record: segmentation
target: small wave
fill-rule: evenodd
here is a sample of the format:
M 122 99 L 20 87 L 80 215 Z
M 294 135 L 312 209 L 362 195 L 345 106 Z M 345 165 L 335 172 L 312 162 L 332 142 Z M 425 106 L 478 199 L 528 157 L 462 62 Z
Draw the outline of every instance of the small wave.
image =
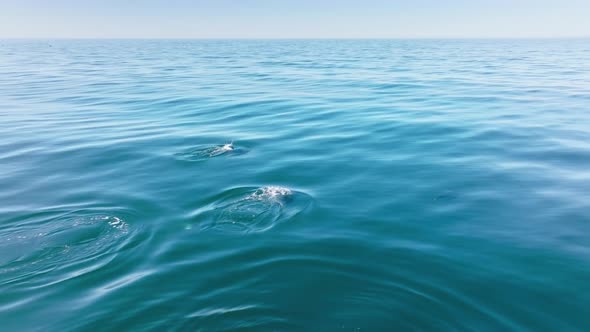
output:
M 307 208 L 312 202 L 312 197 L 305 193 L 278 186 L 264 186 L 266 187 L 254 188 L 250 187 L 233 189 L 223 193 L 218 199 L 204 209 L 197 211 L 197 216 L 202 229 L 217 229 L 226 231 L 249 232 L 261 232 L 269 230 L 278 224 L 292 218 Z
M 125 247 L 131 238 L 132 233 L 125 216 L 102 212 L 77 211 L 69 212 L 41 213 L 10 221 L 0 229 L 0 272 L 4 276 L 2 284 L 16 283 L 45 274 L 55 272 L 58 279 L 62 279 L 66 276 L 73 276 L 90 272 L 108 263 L 114 254 Z
M 248 152 L 248 150 L 242 147 L 237 146 L 232 142 L 226 144 L 211 146 L 204 146 L 194 147 L 186 151 L 182 152 L 176 154 L 176 157 L 181 160 L 190 161 L 200 161 L 215 157 L 218 157 L 224 155 L 240 155 Z

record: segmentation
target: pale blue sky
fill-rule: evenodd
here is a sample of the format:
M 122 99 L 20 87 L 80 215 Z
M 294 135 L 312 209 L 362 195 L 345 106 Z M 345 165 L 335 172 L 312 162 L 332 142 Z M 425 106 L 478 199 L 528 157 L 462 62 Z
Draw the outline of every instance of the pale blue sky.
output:
M 590 37 L 590 0 L 389 0 L 366 0 L 362 1 L 340 0 L 225 0 L 199 1 L 179 0 L 0 0 L 0 38 L 248 38 L 508 38 L 537 37 Z

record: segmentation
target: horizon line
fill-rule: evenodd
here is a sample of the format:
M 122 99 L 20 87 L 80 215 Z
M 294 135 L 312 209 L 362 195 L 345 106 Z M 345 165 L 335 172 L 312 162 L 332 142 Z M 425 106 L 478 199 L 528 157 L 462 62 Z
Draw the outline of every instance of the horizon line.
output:
M 496 36 L 478 37 L 456 36 L 448 36 L 444 37 L 440 36 L 424 37 L 12 37 L 0 36 L 0 40 L 529 40 L 533 39 L 537 40 L 558 39 L 590 39 L 590 34 L 583 36 L 526 36 L 516 37 Z

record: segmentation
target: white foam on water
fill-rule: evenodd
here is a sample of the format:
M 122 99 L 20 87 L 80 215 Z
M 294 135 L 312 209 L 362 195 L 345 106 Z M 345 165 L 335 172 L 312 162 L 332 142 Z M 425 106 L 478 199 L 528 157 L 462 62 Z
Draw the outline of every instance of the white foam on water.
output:
M 251 199 L 264 200 L 276 201 L 281 198 L 292 195 L 293 191 L 288 188 L 279 186 L 266 186 L 258 189 L 247 197 Z
M 234 149 L 233 142 L 220 146 L 215 148 L 211 151 L 209 155 L 211 156 L 215 156 L 223 154 L 227 152 L 235 150 Z
M 199 219 L 203 230 L 214 228 L 218 230 L 241 233 L 262 232 L 269 230 L 279 223 L 289 220 L 307 208 L 311 204 L 312 196 L 281 186 L 264 186 L 260 187 L 247 187 L 231 189 L 216 202 L 195 212 Z M 192 227 L 186 227 L 188 231 Z

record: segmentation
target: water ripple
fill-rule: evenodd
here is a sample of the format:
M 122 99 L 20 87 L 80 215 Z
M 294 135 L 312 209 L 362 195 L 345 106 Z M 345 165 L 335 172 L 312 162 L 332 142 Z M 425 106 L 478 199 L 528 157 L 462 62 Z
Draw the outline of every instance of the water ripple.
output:
M 222 156 L 235 156 L 244 154 L 248 152 L 248 149 L 235 144 L 232 142 L 226 144 L 210 146 L 204 146 L 194 147 L 182 152 L 178 153 L 174 155 L 180 160 L 189 161 L 202 161 L 211 158 Z
M 279 223 L 287 221 L 308 208 L 312 201 L 312 197 L 305 193 L 278 186 L 267 186 L 259 188 L 249 187 L 235 188 L 224 192 L 216 197 L 207 207 L 200 209 L 193 213 L 202 230 L 213 229 L 228 232 L 236 232 L 243 233 L 268 231 Z
M 0 273 L 2 277 L 1 286 L 13 285 L 25 282 L 29 280 L 43 280 L 40 275 L 53 274 L 57 276 L 56 280 L 46 282 L 44 286 L 89 273 L 106 265 L 117 253 L 131 244 L 136 233 L 134 228 L 126 220 L 134 215 L 121 210 L 114 213 L 105 211 L 79 210 L 70 212 L 62 211 L 48 211 L 20 217 L 4 222 L 0 230 Z

